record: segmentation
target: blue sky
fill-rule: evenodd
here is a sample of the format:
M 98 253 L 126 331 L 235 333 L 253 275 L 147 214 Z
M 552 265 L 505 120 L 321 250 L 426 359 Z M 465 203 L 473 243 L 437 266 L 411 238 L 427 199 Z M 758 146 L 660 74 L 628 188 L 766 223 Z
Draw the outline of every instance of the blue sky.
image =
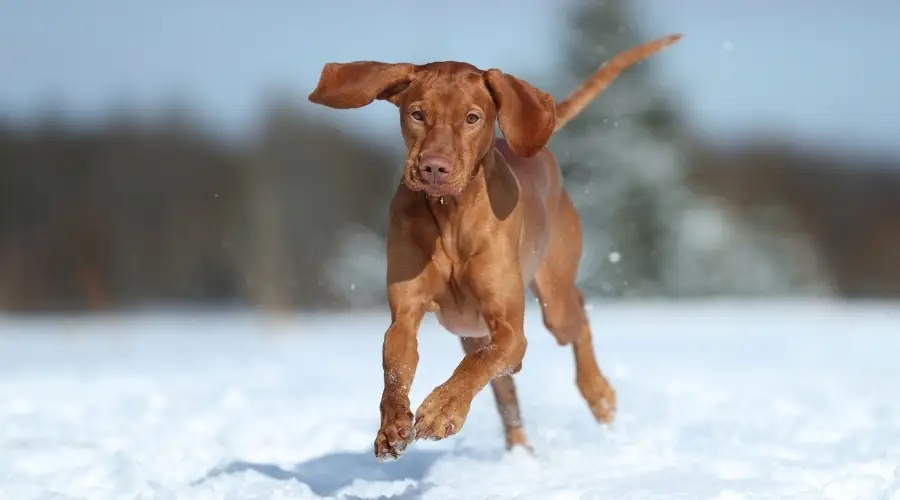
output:
M 369 59 L 392 61 L 466 60 L 481 67 L 498 67 L 540 83 L 552 81 L 547 73 L 561 68 L 564 3 L 553 0 L 459 0 L 452 2 L 342 0 L 245 2 L 235 8 L 214 0 L 158 0 L 154 2 L 3 0 L 0 11 L 0 114 L 26 119 L 47 102 L 59 103 L 72 117 L 96 117 L 110 106 L 125 103 L 147 110 L 158 109 L 160 103 L 177 95 L 195 104 L 208 120 L 229 129 L 241 129 L 254 122 L 262 94 L 274 88 L 296 91 L 297 101 L 304 102 L 324 62 Z M 900 2 L 872 2 L 870 7 L 843 0 L 809 1 L 635 0 L 635 24 L 647 38 L 682 31 L 687 38 L 656 58 L 660 76 L 679 98 L 687 119 L 704 133 L 726 141 L 762 130 L 810 143 L 844 144 L 862 151 L 900 151 L 900 66 L 897 62 L 900 34 L 892 20 L 900 19 Z M 362 131 L 396 138 L 396 112 L 385 102 L 363 109 L 343 112 L 310 108 L 317 115 Z

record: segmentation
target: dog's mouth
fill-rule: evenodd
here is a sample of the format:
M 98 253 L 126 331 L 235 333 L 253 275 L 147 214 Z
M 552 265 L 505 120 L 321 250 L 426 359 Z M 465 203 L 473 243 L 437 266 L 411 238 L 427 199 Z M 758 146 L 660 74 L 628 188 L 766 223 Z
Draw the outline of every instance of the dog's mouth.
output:
M 419 190 L 431 197 L 455 197 L 461 195 L 461 194 L 469 183 L 461 179 L 454 179 L 454 180 L 438 183 L 424 183 L 420 184 L 421 188 Z
M 421 186 L 421 190 L 432 196 L 449 196 L 458 194 L 459 190 L 455 183 L 448 181 L 430 181 L 419 176 L 419 185 Z

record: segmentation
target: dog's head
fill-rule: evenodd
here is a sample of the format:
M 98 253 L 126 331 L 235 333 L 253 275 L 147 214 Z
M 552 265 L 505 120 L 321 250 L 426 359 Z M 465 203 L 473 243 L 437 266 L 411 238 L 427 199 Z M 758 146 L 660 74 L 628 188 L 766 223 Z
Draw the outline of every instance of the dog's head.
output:
M 338 109 L 362 108 L 377 99 L 391 102 L 399 108 L 401 129 L 408 153 L 402 181 L 411 189 L 435 195 L 448 195 L 460 193 L 471 178 L 480 162 L 490 151 L 494 142 L 494 125 L 496 120 L 512 151 L 523 158 L 533 156 L 545 147 L 553 132 L 555 124 L 555 111 L 553 98 L 524 81 L 495 69 L 483 71 L 469 64 L 456 62 L 437 62 L 423 65 L 360 61 L 345 63 L 329 63 L 324 66 L 317 87 L 308 97 L 311 102 Z

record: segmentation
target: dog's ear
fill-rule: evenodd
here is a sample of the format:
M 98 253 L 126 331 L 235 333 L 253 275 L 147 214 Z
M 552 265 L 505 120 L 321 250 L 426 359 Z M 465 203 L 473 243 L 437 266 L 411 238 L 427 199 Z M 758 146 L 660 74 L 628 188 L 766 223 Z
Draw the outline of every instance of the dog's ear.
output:
M 500 128 L 513 152 L 523 158 L 534 156 L 545 147 L 553 133 L 555 125 L 555 103 L 550 95 L 513 76 L 496 69 L 490 69 L 484 72 L 484 79 L 497 107 Z
M 399 63 L 395 64 L 370 61 L 358 61 L 346 63 L 328 63 L 324 66 L 317 86 L 308 98 L 310 102 L 338 109 L 362 108 L 377 99 L 387 100 L 395 104 L 397 95 L 409 86 L 415 66 L 407 63 Z

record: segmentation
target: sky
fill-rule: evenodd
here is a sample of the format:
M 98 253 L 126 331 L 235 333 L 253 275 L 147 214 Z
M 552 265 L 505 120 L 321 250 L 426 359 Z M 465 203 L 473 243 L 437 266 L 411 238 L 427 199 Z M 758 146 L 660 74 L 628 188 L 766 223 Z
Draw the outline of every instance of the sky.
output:
M 267 0 L 229 8 L 214 0 L 158 0 L 154 2 L 3 0 L 0 9 L 0 116 L 28 120 L 50 104 L 61 107 L 70 117 L 90 119 L 123 104 L 151 112 L 175 97 L 191 103 L 209 122 L 224 129 L 241 131 L 254 124 L 263 94 L 272 89 L 287 90 L 303 106 L 325 62 L 369 59 L 387 61 L 465 60 L 483 68 L 494 67 L 541 82 L 550 81 L 549 72 L 562 70 L 565 2 L 554 0 L 459 0 L 452 2 L 341 0 Z M 761 131 L 813 144 L 846 146 L 861 151 L 900 153 L 900 57 L 900 33 L 891 23 L 900 17 L 899 2 L 872 2 L 868 8 L 846 0 L 725 2 L 718 0 L 634 0 L 634 27 L 649 39 L 677 31 L 686 34 L 682 43 L 654 57 L 663 86 L 673 90 L 687 121 L 699 131 L 722 142 L 736 140 Z M 362 132 L 397 139 L 395 109 L 385 102 L 351 112 L 326 110 L 309 105 L 310 113 Z

